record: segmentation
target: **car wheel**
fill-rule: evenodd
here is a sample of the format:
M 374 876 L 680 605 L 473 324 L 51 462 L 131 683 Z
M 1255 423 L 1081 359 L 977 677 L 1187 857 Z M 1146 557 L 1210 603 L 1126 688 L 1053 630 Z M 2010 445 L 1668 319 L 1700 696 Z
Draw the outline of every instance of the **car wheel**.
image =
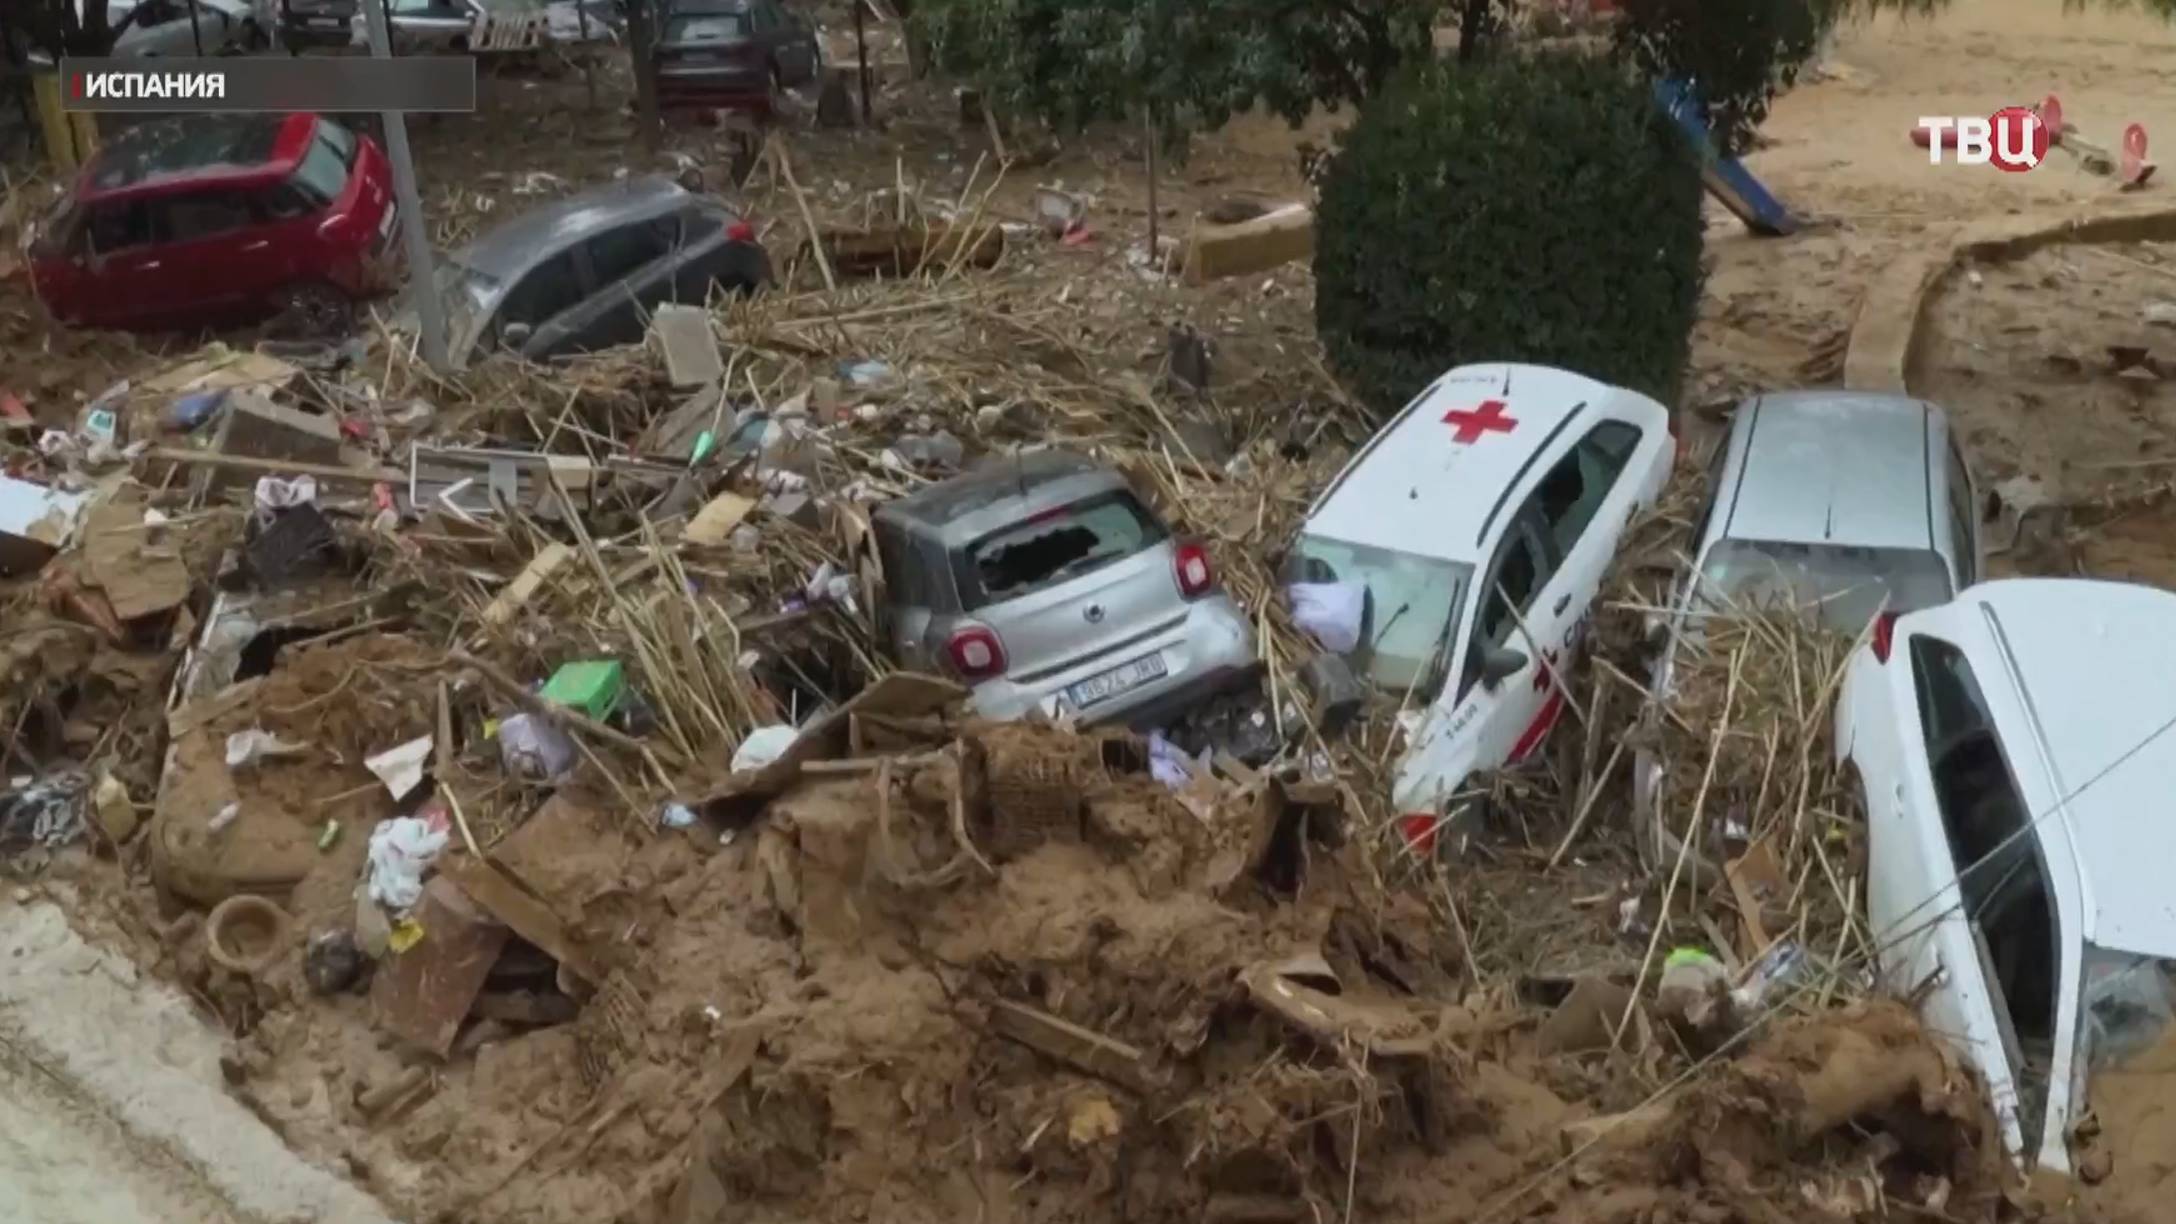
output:
M 320 339 L 344 336 L 351 328 L 354 315 L 354 304 L 348 296 L 333 286 L 320 282 L 306 282 L 285 288 L 275 298 L 276 312 L 272 325 L 274 331 L 296 338 Z

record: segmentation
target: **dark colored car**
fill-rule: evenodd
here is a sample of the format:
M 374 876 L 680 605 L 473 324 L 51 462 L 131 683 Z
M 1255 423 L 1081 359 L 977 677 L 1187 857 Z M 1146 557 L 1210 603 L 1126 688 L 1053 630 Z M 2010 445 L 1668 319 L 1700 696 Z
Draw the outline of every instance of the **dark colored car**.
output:
M 649 314 L 662 302 L 704 303 L 714 286 L 733 293 L 752 290 L 769 279 L 768 260 L 751 227 L 714 199 L 693 194 L 663 176 L 641 176 L 581 192 L 515 218 L 487 232 L 453 256 L 436 274 L 448 315 L 449 349 L 458 364 L 480 350 L 509 348 L 532 360 L 640 341 L 646 335 Z
M 662 106 L 775 110 L 779 91 L 816 80 L 821 68 L 821 48 L 809 22 L 776 0 L 666 0 L 655 52 L 659 101 Z
M 316 47 L 346 48 L 353 41 L 353 23 L 359 12 L 358 0 L 279 0 L 281 43 L 287 50 L 296 51 Z
M 242 321 L 293 308 L 318 318 L 390 288 L 399 267 L 389 163 L 372 140 L 317 114 L 190 115 L 138 124 L 102 146 L 34 236 L 30 261 L 36 291 L 56 317 L 67 324 L 146 330 Z

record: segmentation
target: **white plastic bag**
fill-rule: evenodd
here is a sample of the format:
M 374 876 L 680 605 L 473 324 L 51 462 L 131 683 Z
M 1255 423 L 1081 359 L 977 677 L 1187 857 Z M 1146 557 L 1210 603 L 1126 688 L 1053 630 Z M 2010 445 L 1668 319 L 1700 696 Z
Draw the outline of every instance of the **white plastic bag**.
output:
M 1147 742 L 1151 775 L 1158 782 L 1175 791 L 1184 788 L 1204 767 L 1205 761 L 1196 761 L 1159 732 L 1151 732 Z
M 407 909 L 421 898 L 424 872 L 448 844 L 448 832 L 434 829 L 425 821 L 411 816 L 382 822 L 372 833 L 368 853 L 369 878 L 368 889 L 370 898 L 396 912 Z
M 1365 608 L 1366 588 L 1363 584 L 1347 582 L 1292 583 L 1285 589 L 1295 625 L 1312 636 L 1325 649 L 1334 654 L 1347 654 L 1358 646 Z
M 501 723 L 498 735 L 503 766 L 509 771 L 536 780 L 556 781 L 564 777 L 574 766 L 579 750 L 566 733 L 549 720 L 532 714 L 523 713 L 510 716 Z
M 796 728 L 781 723 L 755 729 L 737 747 L 731 762 L 733 772 L 759 769 L 777 760 L 796 740 L 799 733 Z

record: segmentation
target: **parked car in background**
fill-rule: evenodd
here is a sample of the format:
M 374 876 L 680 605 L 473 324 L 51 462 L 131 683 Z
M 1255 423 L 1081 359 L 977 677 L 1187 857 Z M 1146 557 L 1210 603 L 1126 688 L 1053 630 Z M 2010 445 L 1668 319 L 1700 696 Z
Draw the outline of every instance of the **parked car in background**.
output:
M 659 104 L 670 107 L 775 109 L 780 91 L 816 80 L 821 70 L 821 47 L 808 20 L 776 0 L 666 0 L 655 52 Z
M 281 45 L 292 52 L 315 48 L 338 48 L 350 45 L 353 35 L 353 24 L 360 15 L 358 0 L 278 0 L 280 17 Z
M 1708 485 L 1692 531 L 1692 561 L 1656 631 L 1660 647 L 1648 691 L 1656 703 L 1667 703 L 1677 663 L 1711 617 L 1780 606 L 1804 609 L 1821 627 L 1855 637 L 1880 610 L 1907 612 L 1942 604 L 1980 577 L 1980 520 L 1973 478 L 1944 412 L 1934 404 L 1900 395 L 1807 390 L 1757 396 L 1742 403 L 1708 471 Z M 1678 838 L 1653 817 L 1678 807 L 1659 792 L 1666 769 L 1651 749 L 1639 749 L 1634 762 L 1635 809 L 1653 835 L 1643 845 L 1665 864 L 1679 857 Z
M 1567 696 L 1558 682 L 1579 651 L 1595 597 L 1630 519 L 1659 496 L 1672 468 L 1675 445 L 1666 408 L 1642 395 L 1564 371 L 1529 364 L 1460 366 L 1428 387 L 1357 455 L 1315 503 L 1284 563 L 1288 594 L 1321 607 L 1346 609 L 1342 624 L 1325 625 L 1315 636 L 1348 658 L 1355 673 L 1408 706 L 1406 745 L 1392 793 L 1402 827 L 1415 850 L 1430 851 L 1445 820 L 1474 811 L 1460 793 L 1471 774 L 1524 759 L 1538 747 L 1561 714 Z
M 592 40 L 615 40 L 624 20 L 613 0 L 588 0 L 578 6 L 570 0 L 552 0 L 547 4 L 529 0 L 388 0 L 388 35 L 395 54 L 460 54 L 482 45 L 476 40 L 486 24 L 497 20 L 519 26 L 541 18 L 552 39 L 570 42 L 582 40 L 584 19 Z M 357 11 L 350 21 L 349 41 L 358 48 L 369 47 L 366 17 Z
M 714 198 L 692 194 L 664 176 L 645 175 L 586 190 L 525 213 L 482 234 L 438 268 L 439 288 L 447 310 L 450 350 L 457 364 L 484 350 L 506 348 L 533 360 L 642 340 L 650 312 L 663 302 L 704 303 L 714 288 L 736 293 L 752 290 L 769 280 L 768 260 L 751 227 Z
M 38 296 L 59 320 L 70 325 L 152 330 L 244 321 L 288 309 L 318 320 L 391 287 L 398 269 L 393 239 L 396 213 L 386 158 L 370 140 L 321 115 L 191 115 L 135 125 L 102 146 L 31 240 L 31 272 Z
M 116 34 L 114 56 L 186 58 L 260 49 L 269 43 L 269 34 L 249 0 L 193 0 L 195 15 L 192 23 L 192 0 L 108 0 L 107 20 Z
M 2176 1067 L 2176 917 L 2166 875 L 2176 849 L 2168 798 L 2176 752 L 2176 594 L 2142 586 L 2079 580 L 2009 580 L 1981 583 L 1941 606 L 1882 618 L 1848 664 L 1835 712 L 1835 754 L 1863 791 L 1868 832 L 1867 921 L 1885 987 L 1919 1003 L 1929 1030 L 1955 1042 L 1988 1083 L 2006 1145 L 2026 1166 L 2059 1173 L 2098 1168 L 2080 1193 L 2121 1197 L 2111 1220 L 2166 1216 L 2166 1082 Z
M 1154 726 L 1253 676 L 1256 659 L 1250 622 L 1221 587 L 1204 546 L 1177 538 L 1120 475 L 1075 453 L 1044 451 L 987 460 L 974 470 L 877 507 L 872 523 L 886 591 L 884 606 L 889 638 L 903 666 L 954 675 L 971 687 L 978 714 L 1011 720 L 1042 707 L 1087 721 Z

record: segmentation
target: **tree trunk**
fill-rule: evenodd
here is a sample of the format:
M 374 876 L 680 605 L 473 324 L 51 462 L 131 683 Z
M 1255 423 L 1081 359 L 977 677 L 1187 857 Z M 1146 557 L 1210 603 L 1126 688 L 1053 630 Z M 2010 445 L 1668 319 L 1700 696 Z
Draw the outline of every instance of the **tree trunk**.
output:
M 653 51 L 653 15 L 649 0 L 631 0 L 628 9 L 628 30 L 636 87 L 636 126 L 645 149 L 654 152 L 658 146 L 661 130 Z
M 1457 60 L 1461 63 L 1471 62 L 1479 52 L 1486 35 L 1490 7 L 1494 0 L 1463 0 L 1461 11 L 1460 36 Z

